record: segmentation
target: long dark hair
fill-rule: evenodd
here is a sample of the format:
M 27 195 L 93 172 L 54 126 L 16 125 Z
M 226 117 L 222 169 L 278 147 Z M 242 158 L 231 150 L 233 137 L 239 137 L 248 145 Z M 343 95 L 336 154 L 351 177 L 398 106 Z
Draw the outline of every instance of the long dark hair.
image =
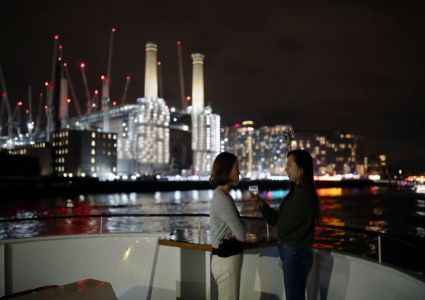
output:
M 234 154 L 227 152 L 221 152 L 215 159 L 213 163 L 210 178 L 210 183 L 214 186 L 218 186 L 227 184 L 231 181 L 229 175 L 231 171 L 233 166 L 237 160 L 237 158 Z
M 287 157 L 293 154 L 295 162 L 299 167 L 303 169 L 303 174 L 301 184 L 302 187 L 308 191 L 315 202 L 316 207 L 315 220 L 316 224 L 320 224 L 322 223 L 321 219 L 321 215 L 320 204 L 319 200 L 314 181 L 313 160 L 309 152 L 305 150 L 300 150 L 299 149 L 288 152 Z M 290 190 L 285 199 L 294 191 L 296 183 L 290 183 Z
M 303 174 L 301 184 L 306 187 L 315 190 L 314 178 L 313 165 L 313 160 L 309 152 L 305 150 L 301 150 L 297 149 L 289 152 L 288 151 L 287 157 L 291 156 L 291 154 L 294 158 L 295 162 L 297 166 L 303 169 Z M 291 184 L 291 190 L 293 189 L 295 184 Z

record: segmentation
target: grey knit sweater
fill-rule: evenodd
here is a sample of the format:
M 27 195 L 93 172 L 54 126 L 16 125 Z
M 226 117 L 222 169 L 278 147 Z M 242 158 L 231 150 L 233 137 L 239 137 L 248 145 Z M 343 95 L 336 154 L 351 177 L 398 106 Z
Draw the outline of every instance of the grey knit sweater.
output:
M 226 233 L 231 232 L 235 235 L 236 239 L 240 241 L 244 241 L 245 235 L 245 227 L 241 220 L 234 201 L 232 197 L 228 194 L 224 193 L 221 189 L 217 187 L 214 192 L 211 204 L 210 213 L 210 222 L 211 240 L 213 248 L 218 248 L 221 240 Z

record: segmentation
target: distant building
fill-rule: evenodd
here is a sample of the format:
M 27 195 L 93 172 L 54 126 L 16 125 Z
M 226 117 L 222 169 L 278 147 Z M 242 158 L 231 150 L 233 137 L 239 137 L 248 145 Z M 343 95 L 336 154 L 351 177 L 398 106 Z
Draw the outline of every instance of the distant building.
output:
M 26 155 L 25 154 L 21 155 L 16 155 L 10 154 L 6 151 L 2 150 L 4 151 L 0 151 L 0 166 L 1 164 L 0 173 L 0 177 L 10 178 L 19 177 L 37 176 L 41 175 L 41 172 L 39 160 L 35 157 Z
M 238 159 L 242 176 L 258 178 L 270 175 L 285 175 L 286 156 L 290 149 L 291 142 L 293 138 L 294 133 L 291 125 L 263 126 L 259 128 L 254 128 L 254 123 L 251 121 L 245 121 L 240 124 L 236 124 L 231 127 L 223 127 L 221 131 L 222 133 L 222 146 L 221 150 L 231 152 L 238 156 Z
M 113 133 L 98 132 L 89 130 L 60 130 L 53 133 L 53 140 L 52 144 L 53 156 L 53 170 L 55 175 L 69 177 L 77 176 L 82 177 L 89 176 L 102 178 L 103 179 L 112 178 L 116 175 L 117 169 L 117 134 Z
M 211 170 L 213 159 L 219 154 L 220 148 L 220 116 L 213 113 L 211 107 L 207 106 L 204 106 L 204 78 L 203 73 L 204 55 L 196 53 L 192 55 L 193 68 L 192 87 L 192 106 L 187 109 L 191 113 L 192 125 L 192 140 L 193 162 L 192 170 L 194 174 L 204 176 L 209 174 Z
M 52 175 L 53 173 L 52 153 L 52 149 L 51 144 L 43 141 L 44 142 L 38 142 L 31 144 L 19 145 L 12 149 L 8 150 L 9 153 L 13 155 L 23 155 L 35 158 L 37 159 L 40 165 L 40 175 L 45 176 Z
M 291 147 L 293 149 L 304 149 L 310 152 L 313 158 L 315 175 L 324 175 L 347 174 L 349 173 L 363 175 L 362 173 L 365 172 L 364 165 L 363 137 L 349 133 L 331 132 L 296 132 L 295 138 L 292 142 Z
M 367 174 L 374 175 L 378 175 L 382 177 L 380 178 L 386 178 L 389 176 L 389 172 L 387 159 L 387 155 L 383 154 L 369 154 L 368 156 L 364 158 L 364 163 L 365 169 L 367 172 Z
M 187 112 L 179 112 L 172 108 L 171 107 L 170 114 L 170 127 L 169 125 L 170 133 L 170 165 L 171 173 L 180 174 L 182 170 L 190 170 L 192 166 L 193 157 L 191 141 L 191 130 L 192 124 L 191 115 Z

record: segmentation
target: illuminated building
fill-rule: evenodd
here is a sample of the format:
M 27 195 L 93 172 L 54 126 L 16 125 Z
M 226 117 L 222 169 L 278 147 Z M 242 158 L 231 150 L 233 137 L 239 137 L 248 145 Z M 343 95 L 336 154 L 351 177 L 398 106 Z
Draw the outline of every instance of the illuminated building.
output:
M 108 126 L 111 132 L 117 133 L 117 170 L 118 174 L 143 174 L 150 175 L 167 171 L 170 160 L 170 133 L 169 129 L 170 115 L 169 109 L 164 100 L 158 97 L 157 62 L 157 45 L 148 41 L 146 45 L 145 86 L 145 97 L 137 99 L 137 104 L 132 104 L 110 109 L 107 112 L 92 114 L 79 118 L 76 125 L 82 128 L 102 128 L 104 123 L 104 114 L 108 113 Z
M 198 175 L 207 175 L 210 173 L 213 160 L 220 151 L 220 116 L 215 113 L 214 115 L 210 106 L 204 107 L 204 89 L 203 66 L 204 55 L 197 53 L 192 55 L 193 67 L 192 90 L 192 106 L 187 108 L 190 113 L 192 121 L 192 130 L 193 172 Z
M 364 158 L 364 163 L 365 169 L 367 172 L 367 174 L 374 175 L 380 175 L 381 178 L 386 177 L 388 176 L 389 172 L 388 167 L 387 156 L 384 154 L 374 155 L 376 154 L 371 154 Z
M 222 130 L 222 151 L 227 151 L 237 155 L 242 175 L 247 177 L 258 178 L 271 175 L 285 175 L 286 156 L 289 150 L 294 135 L 292 126 L 288 125 L 263 126 L 255 129 L 252 121 L 245 121 L 241 124 L 237 124 L 232 127 L 224 127 Z
M 71 177 L 75 176 L 82 177 L 88 176 L 97 177 L 104 179 L 113 179 L 117 172 L 117 134 L 113 133 L 109 133 L 86 130 L 60 130 L 53 133 L 52 151 L 53 167 L 54 174 L 60 176 Z
M 309 151 L 312 156 L 316 175 L 326 175 L 345 174 L 358 174 L 362 172 L 363 167 L 362 167 L 364 155 L 363 150 L 363 138 L 354 134 L 335 132 L 296 132 L 294 140 L 291 145 L 291 149 L 303 149 Z

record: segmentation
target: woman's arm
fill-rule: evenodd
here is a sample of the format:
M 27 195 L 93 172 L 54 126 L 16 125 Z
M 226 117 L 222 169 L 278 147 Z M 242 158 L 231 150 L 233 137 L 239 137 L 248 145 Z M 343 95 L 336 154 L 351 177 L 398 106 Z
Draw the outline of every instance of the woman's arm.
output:
M 242 222 L 238 214 L 237 213 L 235 205 L 230 201 L 233 201 L 224 196 L 217 197 L 217 208 L 220 212 L 220 217 L 229 227 L 237 240 L 241 241 L 245 241 L 245 230 L 246 232 L 245 226 Z
M 257 195 L 253 197 L 256 197 L 255 200 L 262 215 L 265 221 L 271 225 L 276 225 L 279 215 L 277 211 L 273 209 L 262 199 Z

